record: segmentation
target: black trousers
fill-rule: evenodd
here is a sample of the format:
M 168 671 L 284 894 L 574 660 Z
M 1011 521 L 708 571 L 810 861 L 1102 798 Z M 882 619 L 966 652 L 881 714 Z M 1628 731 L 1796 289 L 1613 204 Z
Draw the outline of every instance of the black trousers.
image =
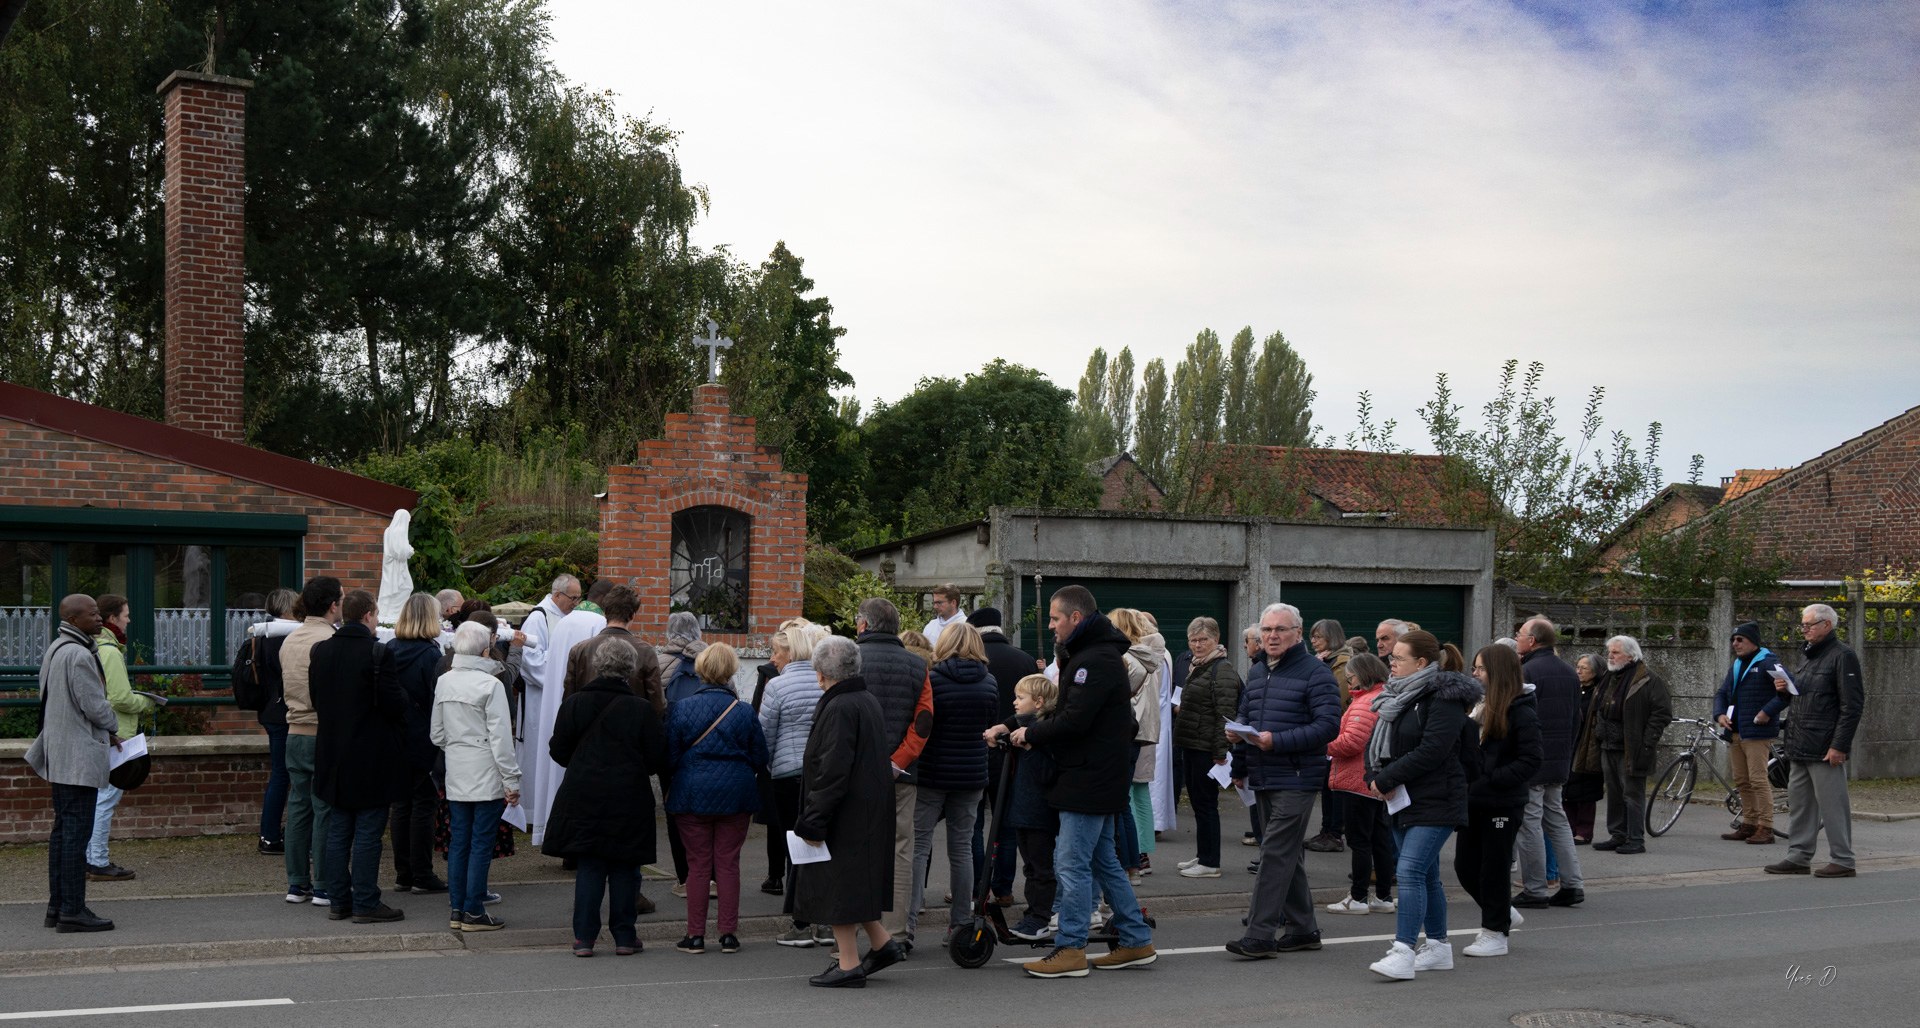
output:
M 86 851 L 93 829 L 93 816 L 99 790 L 93 787 L 53 783 L 52 788 L 53 816 L 48 849 L 49 891 L 48 910 L 60 916 L 79 916 L 86 907 Z
M 390 804 L 389 824 L 397 882 L 410 885 L 427 883 L 435 878 L 433 854 L 435 822 L 439 803 L 439 791 L 429 770 L 411 770 L 406 798 Z
M 1385 802 L 1352 793 L 1339 793 L 1339 798 L 1344 802 L 1346 835 L 1350 859 L 1351 896 L 1358 900 L 1366 900 L 1369 881 L 1373 882 L 1376 895 L 1384 900 L 1392 898 L 1392 883 L 1398 861 L 1398 852 Z
M 1524 815 L 1524 806 L 1486 806 L 1469 803 L 1467 827 L 1458 834 L 1455 845 L 1455 871 L 1463 887 L 1481 908 L 1481 928 L 1505 934 L 1510 930 L 1511 897 L 1511 869 L 1515 841 Z
M 666 817 L 669 845 L 677 882 L 685 884 L 688 873 L 688 864 L 685 844 L 680 834 L 677 817 L 669 812 Z M 663 772 L 658 775 L 662 801 L 670 794 L 672 778 L 671 773 Z
M 1195 822 L 1196 856 L 1202 866 L 1218 869 L 1222 866 L 1221 843 L 1221 819 L 1219 810 L 1220 786 L 1208 775 L 1214 766 L 1212 754 L 1208 751 L 1181 749 L 1178 753 L 1182 774 L 1175 774 L 1175 782 L 1185 781 Z
M 768 812 L 767 833 L 768 837 L 769 879 L 784 879 L 783 913 L 792 914 L 793 886 L 786 836 L 797 821 L 801 792 L 802 777 L 797 776 L 771 779 L 770 786 L 772 805 Z
M 1017 830 L 1017 847 L 1023 863 L 1024 893 L 1027 905 L 1025 914 L 1043 918 L 1053 915 L 1057 893 L 1057 882 L 1054 866 L 1055 831 L 1047 829 L 1022 829 Z

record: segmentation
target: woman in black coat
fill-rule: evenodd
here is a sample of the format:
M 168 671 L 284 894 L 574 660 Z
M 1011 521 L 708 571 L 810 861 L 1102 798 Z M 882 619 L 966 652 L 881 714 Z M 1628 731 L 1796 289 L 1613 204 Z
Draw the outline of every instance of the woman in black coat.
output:
M 1450 834 L 1467 823 L 1468 769 L 1478 770 L 1477 727 L 1467 714 L 1483 693 L 1479 683 L 1461 672 L 1461 655 L 1450 643 L 1443 648 L 1432 634 L 1415 629 L 1395 643 L 1390 662 L 1391 678 L 1373 704 L 1378 717 L 1365 757 L 1365 778 L 1375 796 L 1387 801 L 1391 810 L 1403 797 L 1408 802 L 1391 815 L 1400 854 L 1396 871 L 1400 888 L 1395 940 L 1387 954 L 1369 968 L 1388 979 L 1411 980 L 1419 970 L 1450 970 L 1454 956 L 1447 935 L 1446 897 L 1439 873 L 1439 854 Z M 1424 927 L 1428 938 L 1422 943 L 1417 938 Z
M 1485 688 L 1484 699 L 1476 713 L 1481 754 L 1481 771 L 1468 790 L 1468 820 L 1456 843 L 1455 874 L 1482 911 L 1479 937 L 1463 949 L 1465 956 L 1485 957 L 1506 955 L 1510 929 L 1519 924 L 1518 912 L 1511 907 L 1511 870 L 1514 845 L 1529 797 L 1529 783 L 1544 759 L 1540 725 L 1532 686 L 1525 686 L 1517 651 L 1498 642 L 1476 653 L 1471 673 Z
M 441 652 L 441 606 L 433 594 L 413 593 L 406 602 L 395 626 L 395 637 L 387 646 L 379 673 L 393 680 L 407 697 L 406 720 L 406 752 L 408 767 L 405 794 L 390 806 L 389 821 L 397 888 L 419 894 L 444 893 L 448 885 L 435 872 L 433 856 L 435 818 L 440 805 L 440 788 L 436 781 L 441 755 L 428 736 Z
M 639 663 L 636 648 L 625 640 L 608 636 L 592 651 L 592 681 L 562 702 L 550 742 L 550 754 L 567 772 L 556 796 L 542 846 L 542 853 L 577 861 L 573 919 L 574 955 L 589 958 L 601 929 L 600 910 L 603 895 L 609 902 L 607 925 L 620 956 L 641 950 L 635 927 L 639 867 L 656 858 L 655 804 L 649 776 L 668 767 L 667 740 L 651 703 L 634 692 L 630 681 Z
M 804 753 L 801 808 L 793 830 L 804 841 L 826 844 L 830 859 L 797 866 L 793 915 L 811 924 L 832 924 L 839 960 L 809 980 L 813 986 L 862 988 L 866 977 L 904 958 L 904 949 L 879 922 L 892 897 L 894 840 L 891 750 L 879 701 L 869 692 L 859 674 L 859 650 L 851 640 L 831 636 L 814 647 L 812 664 L 825 692 L 816 711 Z M 857 931 L 866 930 L 871 949 L 864 959 L 857 960 Z

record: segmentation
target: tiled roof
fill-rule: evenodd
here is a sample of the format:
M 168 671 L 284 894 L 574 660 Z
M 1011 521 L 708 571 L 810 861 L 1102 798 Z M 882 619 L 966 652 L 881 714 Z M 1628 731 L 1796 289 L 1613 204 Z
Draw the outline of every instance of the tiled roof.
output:
M 1739 469 L 1724 488 L 1724 494 L 1720 502 L 1730 502 L 1781 477 L 1790 469 L 1782 468 L 1772 469 Z
M 168 461 L 379 514 L 414 508 L 419 496 L 414 491 L 268 451 L 0 381 L 0 418 L 31 424 L 44 429 L 108 444 Z
M 1391 515 L 1394 520 L 1424 524 L 1447 524 L 1458 519 L 1459 496 L 1453 480 L 1459 469 L 1453 458 L 1438 455 L 1391 453 L 1300 447 L 1221 445 L 1214 473 L 1245 473 L 1223 471 L 1236 464 L 1250 460 L 1278 479 L 1280 488 L 1303 493 L 1320 502 L 1323 514 Z

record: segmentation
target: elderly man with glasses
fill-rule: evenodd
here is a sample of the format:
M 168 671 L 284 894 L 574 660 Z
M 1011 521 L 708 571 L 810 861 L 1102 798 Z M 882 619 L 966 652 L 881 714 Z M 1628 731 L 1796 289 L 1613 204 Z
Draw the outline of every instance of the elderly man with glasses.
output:
M 1797 672 L 1776 677 L 1777 692 L 1790 698 L 1791 714 L 1784 732 L 1789 771 L 1789 846 L 1785 859 L 1765 867 L 1767 874 L 1809 874 L 1826 879 L 1856 876 L 1851 840 L 1850 805 L 1845 767 L 1864 706 L 1862 674 L 1856 653 L 1836 638 L 1837 613 L 1825 603 L 1805 607 L 1800 621 L 1806 659 Z M 1824 825 L 1831 862 L 1816 869 L 1812 866 L 1818 835 Z

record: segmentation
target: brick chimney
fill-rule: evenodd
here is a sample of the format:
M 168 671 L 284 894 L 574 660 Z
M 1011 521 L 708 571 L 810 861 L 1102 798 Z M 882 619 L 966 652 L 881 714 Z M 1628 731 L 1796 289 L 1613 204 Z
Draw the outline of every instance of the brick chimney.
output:
M 165 153 L 165 422 L 234 442 L 243 442 L 244 336 L 244 139 L 247 80 L 176 70 L 157 89 L 164 99 Z

